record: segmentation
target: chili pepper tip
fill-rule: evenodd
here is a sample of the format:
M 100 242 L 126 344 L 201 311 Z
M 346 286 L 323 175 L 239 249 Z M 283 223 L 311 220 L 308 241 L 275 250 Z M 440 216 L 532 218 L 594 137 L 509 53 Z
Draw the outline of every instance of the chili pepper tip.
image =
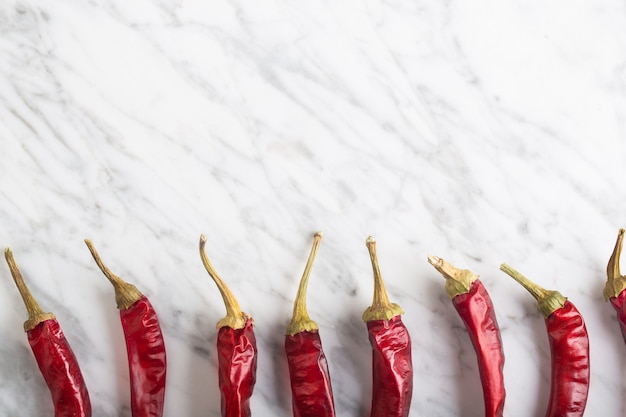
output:
M 616 242 L 612 253 L 607 265 L 607 281 L 603 291 L 604 300 L 607 301 L 611 298 L 616 297 L 626 288 L 626 276 L 621 275 L 620 266 L 620 260 L 623 244 L 625 230 L 620 227 Z
M 218 329 L 222 327 L 229 327 L 233 329 L 241 329 L 245 327 L 247 319 L 253 319 L 241 310 L 238 302 L 231 291 L 221 278 L 211 263 L 205 251 L 205 245 L 207 240 L 203 233 L 200 237 L 199 247 L 200 257 L 205 268 L 217 286 L 223 299 L 227 313 L 225 317 L 218 321 L 217 326 Z
M 397 304 L 390 302 L 388 296 L 380 270 L 376 250 L 376 241 L 372 236 L 368 236 L 366 243 L 370 256 L 374 278 L 374 292 L 372 305 L 365 310 L 362 317 L 365 322 L 376 320 L 389 320 L 393 317 L 404 313 L 403 309 Z
M 556 310 L 563 307 L 567 298 L 563 296 L 560 292 L 552 290 L 546 290 L 530 280 L 507 264 L 503 263 L 500 267 L 500 269 L 515 280 L 527 290 L 538 302 L 538 309 L 541 311 L 545 318 L 547 318 Z
M 319 231 L 314 234 L 314 240 L 300 283 L 294 304 L 293 316 L 286 330 L 286 334 L 292 336 L 303 331 L 315 331 L 319 329 L 319 327 L 316 322 L 310 319 L 306 305 L 306 292 L 310 274 L 312 267 L 314 261 L 322 239 L 322 232 Z
M 8 246 L 5 250 L 5 258 L 10 270 L 11 274 L 21 296 L 28 313 L 29 318 L 24 323 L 24 330 L 27 331 L 31 330 L 41 323 L 47 320 L 55 319 L 55 315 L 53 313 L 45 312 L 43 310 L 35 299 L 27 286 L 15 261 L 11 250 Z
M 125 281 L 111 271 L 104 263 L 98 253 L 92 241 L 88 239 L 84 239 L 85 242 L 94 260 L 101 271 L 114 287 L 116 303 L 118 309 L 123 310 L 127 309 L 140 299 L 142 298 L 143 294 L 132 284 Z
M 445 288 L 448 296 L 452 299 L 459 295 L 465 294 L 469 292 L 472 284 L 474 282 L 480 277 L 467 269 L 463 270 L 455 267 L 443 259 L 436 256 L 428 256 L 428 261 L 436 270 L 442 274 L 446 281 Z

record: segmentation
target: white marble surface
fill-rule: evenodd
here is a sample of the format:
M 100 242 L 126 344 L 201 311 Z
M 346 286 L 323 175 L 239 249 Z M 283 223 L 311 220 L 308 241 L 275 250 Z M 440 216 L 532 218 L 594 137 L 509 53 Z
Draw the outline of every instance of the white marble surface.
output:
M 207 253 L 246 311 L 255 317 L 259 349 L 258 381 L 251 405 L 255 416 L 289 416 L 291 409 L 283 336 L 314 230 L 326 234 L 310 282 L 309 311 L 319 325 L 332 373 L 338 416 L 367 416 L 370 398 L 370 350 L 361 314 L 371 301 L 372 279 L 364 238 L 371 233 L 377 238 L 381 266 L 391 298 L 406 309 L 404 320 L 414 338 L 415 391 L 411 416 L 478 417 L 484 413 L 474 354 L 464 328 L 444 292 L 442 277 L 425 262 L 430 253 L 480 274 L 494 301 L 504 344 L 507 417 L 543 416 L 549 389 L 549 356 L 543 321 L 532 298 L 497 267 L 506 261 L 540 284 L 568 295 L 583 313 L 590 333 L 592 377 L 587 416 L 617 417 L 626 414 L 626 349 L 610 306 L 601 299 L 606 265 L 618 228 L 626 225 L 626 3 L 618 0 L 529 2 L 353 1 L 334 2 L 122 0 L 66 1 L 4 0 L 0 5 L 0 244 L 11 247 L 31 289 L 45 309 L 55 312 L 81 363 L 97 417 L 130 416 L 125 349 L 111 287 L 94 264 L 82 240 L 91 237 L 111 269 L 140 288 L 157 308 L 166 338 L 169 360 L 166 415 L 173 417 L 219 416 L 214 324 L 225 314 L 218 292 L 201 265 L 197 248 L 200 233 L 208 235 Z M 6 267 L 0 267 L 0 415 L 51 416 L 49 396 L 21 329 L 26 313 Z

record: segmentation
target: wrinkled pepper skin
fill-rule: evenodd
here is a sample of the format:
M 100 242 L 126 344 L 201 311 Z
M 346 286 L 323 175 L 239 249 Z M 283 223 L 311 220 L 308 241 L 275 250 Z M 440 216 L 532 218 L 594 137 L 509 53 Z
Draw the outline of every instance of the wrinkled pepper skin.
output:
M 75 356 L 57 321 L 53 318 L 37 324 L 33 329 L 27 331 L 28 340 L 42 374 L 51 393 L 55 411 L 55 417 L 90 417 L 92 413 L 90 400 L 82 374 Z
M 586 406 L 590 377 L 589 342 L 586 327 L 581 315 L 574 305 L 567 300 L 563 307 L 556 310 L 546 319 L 546 325 L 550 346 L 552 362 L 551 389 L 549 404 L 546 417 L 582 417 Z
M 131 396 L 131 408 L 133 417 L 162 417 L 163 413 L 166 379 L 166 350 L 159 322 L 155 311 L 148 299 L 143 295 L 139 300 L 132 304 L 129 308 L 120 310 L 120 316 L 126 344 L 130 376 Z
M 251 417 L 250 400 L 256 380 L 257 356 L 257 348 L 252 319 L 248 318 L 243 329 L 233 329 L 227 326 L 219 328 L 217 342 L 219 377 L 219 384 L 221 395 L 221 412 L 223 417 Z
M 621 332 L 625 343 L 626 343 L 626 290 L 622 290 L 617 297 L 611 297 L 609 300 L 611 304 L 616 311 L 617 315 L 617 319 L 619 323 Z
M 495 311 L 490 296 L 481 281 L 477 280 L 472 283 L 468 293 L 455 296 L 452 300 L 453 304 L 466 327 L 477 356 L 479 372 L 483 390 L 486 417 L 502 417 L 505 399 L 505 391 L 503 374 L 504 356 L 499 328 L 496 318 Z
M 402 322 L 400 315 L 396 315 L 389 320 L 373 320 L 366 322 L 373 353 L 373 382 L 372 405 L 370 417 L 407 417 L 409 413 L 413 387 L 413 373 L 410 336 L 405 326 Z
M 285 339 L 285 348 L 288 364 L 291 384 L 293 413 L 294 417 L 335 417 L 335 410 L 330 377 L 327 361 L 323 351 L 320 337 L 318 331 L 302 331 L 292 336 L 288 334 Z

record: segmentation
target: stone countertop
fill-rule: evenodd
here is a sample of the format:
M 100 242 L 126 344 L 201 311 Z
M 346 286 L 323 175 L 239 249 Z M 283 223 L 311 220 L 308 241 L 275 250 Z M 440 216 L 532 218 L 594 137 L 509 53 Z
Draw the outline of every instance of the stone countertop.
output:
M 550 385 L 550 357 L 544 322 L 530 294 L 497 269 L 505 261 L 542 286 L 563 292 L 583 313 L 590 335 L 592 374 L 587 416 L 624 416 L 626 350 L 611 306 L 602 300 L 606 266 L 619 228 L 625 226 L 626 92 L 626 4 L 610 0 L 591 3 L 457 2 L 424 1 L 295 3 L 276 1 L 74 1 L 10 0 L 0 6 L 0 243 L 11 247 L 30 288 L 44 309 L 55 313 L 82 366 L 96 417 L 130 417 L 126 353 L 112 289 L 93 261 L 82 239 L 91 238 L 109 267 L 148 296 L 158 311 L 166 341 L 169 365 L 165 416 L 183 417 L 219 416 L 220 410 L 216 366 L 216 323 L 224 314 L 223 303 L 198 256 L 198 237 L 206 233 L 208 255 L 245 310 L 255 318 L 259 355 L 257 383 L 251 405 L 254 416 L 291 416 L 291 398 L 282 340 L 314 231 L 325 234 L 309 283 L 308 311 L 319 326 L 330 368 L 338 416 L 368 416 L 371 391 L 371 352 L 361 314 L 371 302 L 373 282 L 365 240 L 370 233 L 377 238 L 380 263 L 390 297 L 407 311 L 403 318 L 413 338 L 414 390 L 411 416 L 480 417 L 484 412 L 475 356 L 464 326 L 446 295 L 442 278 L 425 260 L 433 254 L 480 275 L 494 302 L 504 344 L 507 417 L 544 416 Z M 0 268 L 0 415 L 51 416 L 51 400 L 21 327 L 27 315 L 6 266 Z

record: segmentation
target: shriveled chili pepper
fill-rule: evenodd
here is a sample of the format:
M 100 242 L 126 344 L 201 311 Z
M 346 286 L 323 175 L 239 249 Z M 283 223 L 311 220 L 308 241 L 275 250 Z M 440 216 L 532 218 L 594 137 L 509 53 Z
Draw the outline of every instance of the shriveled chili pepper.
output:
M 583 317 L 572 303 L 558 291 L 547 290 L 534 283 L 506 264 L 502 264 L 500 269 L 512 277 L 534 296 L 537 301 L 539 310 L 544 315 L 550 347 L 552 364 L 551 373 L 551 388 L 546 417 L 582 417 L 585 410 L 588 394 L 590 377 L 589 340 Z
M 256 380 L 257 358 L 257 349 L 252 317 L 241 311 L 239 304 L 231 291 L 226 285 L 210 262 L 205 252 L 206 236 L 200 235 L 200 254 L 202 262 L 207 271 L 216 284 L 224 301 L 227 313 L 217 324 L 218 332 L 217 342 L 218 360 L 218 377 L 221 396 L 221 413 L 223 417 L 251 417 L 250 400 Z
M 622 249 L 625 230 L 620 228 L 614 249 L 607 266 L 607 282 L 604 289 L 604 296 L 605 300 L 610 301 L 615 310 L 623 338 L 626 344 L 626 276 L 621 275 L 620 266 L 620 258 Z
M 306 291 L 312 265 L 320 245 L 322 237 L 321 231 L 314 234 L 314 241 L 299 287 L 294 306 L 292 319 L 286 330 L 285 347 L 289 370 L 292 396 L 293 417 L 335 417 L 335 408 L 327 360 L 322 347 L 318 324 L 310 319 L 306 305 Z
M 411 351 L 411 340 L 407 329 L 401 320 L 401 316 L 404 312 L 400 306 L 389 301 L 380 270 L 376 252 L 376 243 L 373 237 L 369 236 L 366 241 L 372 264 L 374 279 L 374 292 L 372 305 L 366 309 L 363 315 L 363 319 L 366 323 L 373 352 L 373 389 L 372 396 L 371 417 L 406 417 L 409 413 L 413 387 L 413 371 Z
M 55 417 L 90 417 L 92 413 L 91 404 L 87 388 L 76 358 L 54 314 L 44 312 L 32 295 L 25 283 L 10 249 L 6 248 L 5 257 L 12 275 L 28 312 L 29 317 L 24 326 L 32 350 L 38 365 L 52 396 L 55 412 Z
M 166 383 L 166 369 L 167 365 L 165 345 L 157 314 L 147 297 L 140 292 L 134 285 L 126 282 L 112 272 L 102 261 L 92 242 L 87 239 L 85 241 L 97 265 L 114 287 L 116 301 L 125 338 L 130 377 L 131 407 L 133 417 L 162 417 L 163 413 Z
M 443 276 L 446 280 L 445 289 L 453 304 L 464 323 L 469 335 L 477 356 L 479 372 L 483 390 L 486 417 L 502 417 L 505 399 L 505 391 L 503 374 L 504 356 L 500 332 L 491 298 L 478 276 L 468 270 L 458 269 L 439 257 L 429 256 L 428 260 Z

